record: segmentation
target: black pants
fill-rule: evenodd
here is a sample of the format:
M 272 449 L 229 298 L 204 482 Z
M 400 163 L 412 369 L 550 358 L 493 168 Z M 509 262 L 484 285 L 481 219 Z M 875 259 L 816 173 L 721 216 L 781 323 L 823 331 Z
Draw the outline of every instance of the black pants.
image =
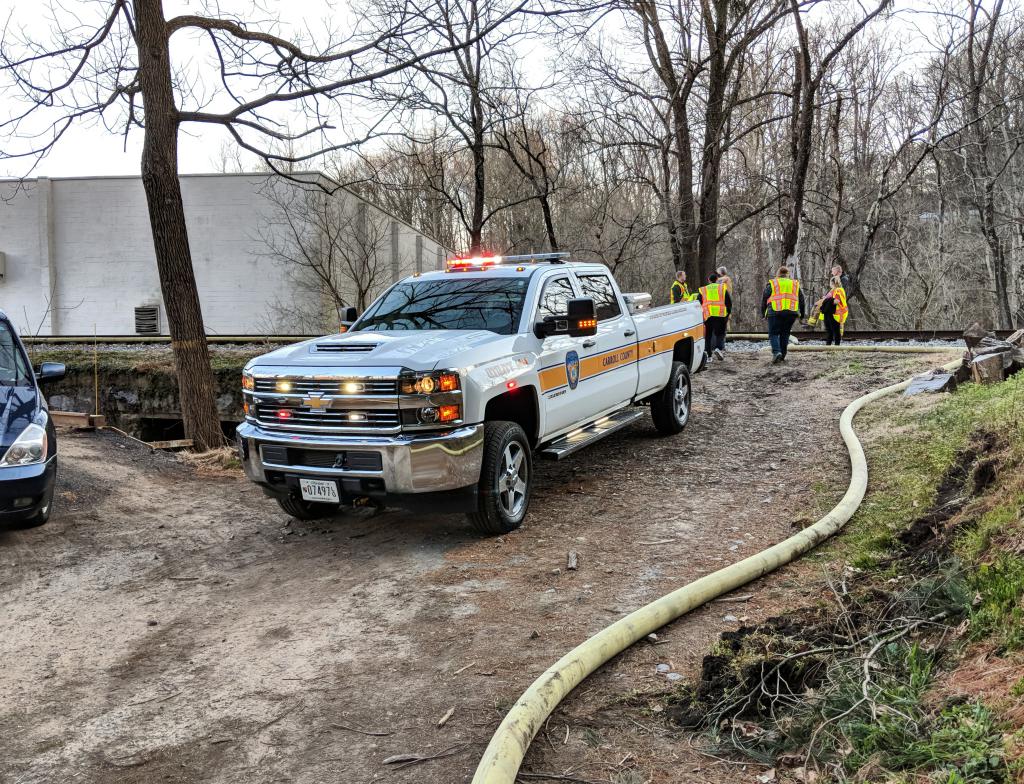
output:
M 706 353 L 711 354 L 715 349 L 725 350 L 728 316 L 709 316 L 705 322 L 705 347 Z
M 773 355 L 781 355 L 784 359 L 787 354 L 791 330 L 797 319 L 797 313 L 788 312 L 770 312 L 768 318 L 768 332 Z
M 842 333 L 841 326 L 832 314 L 822 314 L 826 333 L 826 345 L 841 345 Z

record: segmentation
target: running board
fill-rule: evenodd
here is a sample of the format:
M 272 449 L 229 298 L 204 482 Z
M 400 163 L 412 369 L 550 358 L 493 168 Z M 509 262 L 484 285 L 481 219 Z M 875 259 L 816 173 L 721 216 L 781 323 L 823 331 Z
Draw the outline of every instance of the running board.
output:
M 620 410 L 555 441 L 541 449 L 539 453 L 541 457 L 553 460 L 561 460 L 613 433 L 618 431 L 647 414 L 644 408 L 631 408 Z

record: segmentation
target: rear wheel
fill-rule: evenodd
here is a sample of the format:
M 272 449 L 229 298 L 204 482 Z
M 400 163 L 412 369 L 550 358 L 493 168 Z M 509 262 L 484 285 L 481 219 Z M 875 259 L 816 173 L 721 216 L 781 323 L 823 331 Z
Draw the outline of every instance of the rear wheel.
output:
M 470 523 L 481 533 L 492 535 L 508 533 L 520 527 L 528 509 L 532 484 L 532 458 L 530 445 L 525 433 L 519 425 L 512 422 L 486 422 L 483 458 L 478 490 L 477 510 L 469 515 Z
M 311 502 L 292 496 L 285 498 L 278 498 L 277 501 L 282 510 L 294 518 L 305 521 L 321 519 L 337 515 L 340 509 L 340 504 L 335 504 Z
M 668 384 L 651 399 L 651 412 L 654 425 L 659 432 L 669 435 L 677 434 L 685 428 L 690 416 L 692 396 L 689 371 L 684 363 L 674 361 Z

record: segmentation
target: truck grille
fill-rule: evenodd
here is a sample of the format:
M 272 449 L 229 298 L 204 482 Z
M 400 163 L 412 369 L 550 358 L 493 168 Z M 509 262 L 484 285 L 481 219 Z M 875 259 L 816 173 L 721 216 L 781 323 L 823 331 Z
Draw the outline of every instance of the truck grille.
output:
M 260 403 L 257 407 L 256 419 L 261 423 L 285 429 L 309 429 L 321 431 L 353 431 L 373 429 L 388 430 L 397 430 L 400 425 L 400 417 L 397 407 L 393 410 L 375 410 L 315 409 L 305 406 L 296 406 Z
M 377 472 L 382 470 L 382 455 L 378 452 L 346 450 L 322 450 L 291 448 L 280 445 L 263 444 L 261 453 L 264 462 L 276 465 L 281 465 L 348 470 L 353 471 Z
M 328 379 L 289 378 L 255 378 L 255 392 L 279 392 L 277 385 L 279 381 L 289 382 L 291 391 L 298 393 L 318 392 L 331 395 L 343 394 L 347 384 L 357 385 L 351 394 L 394 395 L 398 393 L 398 380 L 390 379 L 334 378 Z

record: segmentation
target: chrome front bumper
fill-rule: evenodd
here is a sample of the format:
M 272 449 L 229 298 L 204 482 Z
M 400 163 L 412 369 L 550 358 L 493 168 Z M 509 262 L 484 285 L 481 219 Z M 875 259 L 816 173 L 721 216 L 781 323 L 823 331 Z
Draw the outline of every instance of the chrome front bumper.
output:
M 270 431 L 250 422 L 243 422 L 236 431 L 245 472 L 250 479 L 266 487 L 272 486 L 266 472 L 333 479 L 382 479 L 387 494 L 408 494 L 444 491 L 468 487 L 478 482 L 481 469 L 484 438 L 484 425 L 465 426 L 440 435 L 353 436 L 331 436 Z M 263 444 L 308 450 L 378 452 L 381 456 L 381 470 L 374 471 L 265 463 L 260 449 Z

